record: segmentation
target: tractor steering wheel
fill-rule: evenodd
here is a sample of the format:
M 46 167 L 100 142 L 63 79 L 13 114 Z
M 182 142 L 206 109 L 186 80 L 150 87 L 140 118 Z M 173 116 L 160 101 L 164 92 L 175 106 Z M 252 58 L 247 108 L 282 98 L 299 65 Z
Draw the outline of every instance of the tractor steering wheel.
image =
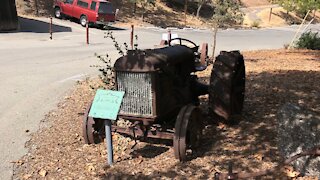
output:
M 171 46 L 172 46 L 172 41 L 179 41 L 179 45 L 184 45 L 192 49 L 197 48 L 199 47 L 193 42 L 187 39 L 183 38 L 174 38 L 170 40 L 169 39 L 168 45 Z M 186 43 L 182 43 L 183 41 L 188 42 Z

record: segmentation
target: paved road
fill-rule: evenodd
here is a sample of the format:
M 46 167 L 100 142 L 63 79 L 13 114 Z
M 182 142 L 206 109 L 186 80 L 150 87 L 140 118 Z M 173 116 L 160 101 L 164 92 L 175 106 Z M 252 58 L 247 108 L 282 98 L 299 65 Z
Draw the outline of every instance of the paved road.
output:
M 11 33 L 0 33 L 0 122 L 0 179 L 10 179 L 12 172 L 12 162 L 18 159 L 28 152 L 23 146 L 29 138 L 30 133 L 37 131 L 40 122 L 48 111 L 55 109 L 56 105 L 74 85 L 77 80 L 97 75 L 98 70 L 89 66 L 100 63 L 94 56 L 94 53 L 103 54 L 107 52 L 116 59 L 117 53 L 110 40 L 104 38 L 104 31 L 97 29 L 90 29 L 90 45 L 86 45 L 85 40 L 85 29 L 76 23 L 63 20 L 58 20 L 54 19 L 54 32 L 53 40 L 49 40 L 49 36 L 47 32 L 48 26 L 48 19 L 40 18 L 36 20 L 25 18 L 20 18 L 21 32 Z M 267 49 L 282 48 L 284 44 L 289 43 L 294 34 L 294 30 L 298 27 L 287 27 L 281 28 L 254 30 L 228 30 L 220 31 L 218 37 L 218 44 L 217 51 L 237 49 L 244 50 Z M 161 34 L 167 32 L 167 30 L 156 28 L 140 28 L 135 31 L 138 35 L 138 43 L 140 48 L 151 48 L 160 42 Z M 212 42 L 212 33 L 208 30 L 174 30 L 173 28 L 172 32 L 177 34 L 181 37 L 189 38 L 199 44 L 203 42 Z M 118 30 L 113 32 L 120 43 L 129 42 L 130 30 Z M 320 25 L 315 25 L 311 28 L 319 30 Z

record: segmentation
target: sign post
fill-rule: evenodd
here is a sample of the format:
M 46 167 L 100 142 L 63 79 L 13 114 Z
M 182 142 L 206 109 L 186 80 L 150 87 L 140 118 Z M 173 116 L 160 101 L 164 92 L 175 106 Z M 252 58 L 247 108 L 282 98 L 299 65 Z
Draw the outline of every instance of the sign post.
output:
M 98 118 L 106 120 L 105 121 L 105 128 L 106 138 L 107 152 L 108 156 L 107 161 L 110 166 L 112 166 L 113 162 L 113 146 L 112 142 L 111 125 L 111 121 L 117 119 L 118 114 L 122 101 L 124 94 L 124 92 L 120 91 L 104 90 L 101 89 L 97 90 L 97 91 L 92 104 L 89 114 L 90 117 Z
M 87 20 L 86 27 L 86 44 L 89 45 L 89 23 Z
M 106 136 L 107 152 L 108 156 L 107 160 L 109 165 L 112 166 L 113 162 L 113 144 L 112 140 L 111 127 L 111 120 L 105 120 L 105 132 Z

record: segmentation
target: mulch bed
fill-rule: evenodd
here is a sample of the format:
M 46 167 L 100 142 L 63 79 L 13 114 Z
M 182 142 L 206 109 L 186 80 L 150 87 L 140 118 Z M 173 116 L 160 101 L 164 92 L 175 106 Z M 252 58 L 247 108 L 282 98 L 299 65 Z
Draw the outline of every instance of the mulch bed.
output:
M 242 120 L 238 125 L 228 126 L 219 122 L 208 124 L 203 131 L 201 146 L 190 161 L 183 163 L 178 162 L 174 157 L 173 148 L 169 145 L 158 142 L 140 142 L 133 148 L 134 143 L 132 139 L 117 134 L 113 135 L 115 159 L 116 163 L 111 167 L 106 166 L 106 152 L 105 143 L 90 145 L 85 145 L 82 135 L 82 124 L 83 114 L 88 104 L 93 97 L 97 88 L 101 87 L 99 80 L 86 80 L 78 83 L 73 91 L 59 104 L 57 109 L 47 114 L 38 132 L 32 134 L 30 141 L 26 143 L 30 153 L 14 163 L 14 179 L 103 179 L 118 178 L 139 179 L 143 178 L 180 179 L 205 179 L 212 178 L 215 172 L 227 172 L 229 162 L 233 163 L 234 171 L 238 172 L 242 171 L 251 172 L 276 166 L 281 161 L 277 149 L 277 122 L 276 115 L 279 108 L 287 102 L 296 104 L 320 113 L 320 51 L 296 50 L 289 51 L 285 50 L 268 51 L 260 51 L 244 52 L 247 76 L 246 83 L 246 95 Z M 263 179 L 297 177 L 298 173 L 294 172 L 291 167 L 285 167 Z M 198 75 L 208 81 L 210 74 L 210 68 Z M 206 112 L 206 106 L 207 96 L 202 96 L 202 109 Z M 214 121 L 207 116 L 207 122 Z

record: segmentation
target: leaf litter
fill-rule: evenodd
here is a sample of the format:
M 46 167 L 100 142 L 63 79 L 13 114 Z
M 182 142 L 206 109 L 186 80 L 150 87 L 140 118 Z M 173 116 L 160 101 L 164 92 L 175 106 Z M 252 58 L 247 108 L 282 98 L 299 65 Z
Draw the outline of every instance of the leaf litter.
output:
M 163 179 L 212 179 L 215 172 L 227 172 L 229 162 L 233 163 L 234 171 L 252 172 L 272 167 L 276 165 L 282 160 L 278 153 L 276 143 L 276 129 L 277 123 L 275 114 L 282 105 L 288 102 L 298 104 L 314 111 L 320 113 L 320 51 L 298 50 L 267 50 L 244 52 L 246 66 L 246 91 L 242 121 L 236 126 L 228 126 L 220 122 L 216 122 L 207 116 L 205 120 L 209 123 L 204 127 L 201 143 L 201 148 L 197 149 L 190 161 L 183 163 L 178 162 L 174 157 L 173 148 L 166 143 L 156 142 L 139 142 L 136 146 L 133 139 L 117 134 L 113 134 L 115 164 L 111 167 L 106 165 L 106 151 L 105 142 L 99 144 L 89 145 L 85 144 L 82 135 L 82 120 L 86 107 L 93 98 L 95 91 L 104 85 L 97 79 L 89 79 L 77 83 L 75 89 L 59 103 L 57 109 L 46 115 L 38 132 L 32 134 L 30 141 L 26 143 L 29 153 L 19 160 L 14 162 L 14 179 L 115 179 L 119 178 L 132 179 L 150 178 Z M 299 173 L 294 171 L 291 166 L 287 166 L 274 173 L 261 179 L 287 178 L 314 179 L 311 177 L 299 177 Z M 208 82 L 212 66 L 205 71 L 197 73 L 201 80 Z M 201 106 L 205 114 L 207 113 L 207 96 L 203 96 Z

